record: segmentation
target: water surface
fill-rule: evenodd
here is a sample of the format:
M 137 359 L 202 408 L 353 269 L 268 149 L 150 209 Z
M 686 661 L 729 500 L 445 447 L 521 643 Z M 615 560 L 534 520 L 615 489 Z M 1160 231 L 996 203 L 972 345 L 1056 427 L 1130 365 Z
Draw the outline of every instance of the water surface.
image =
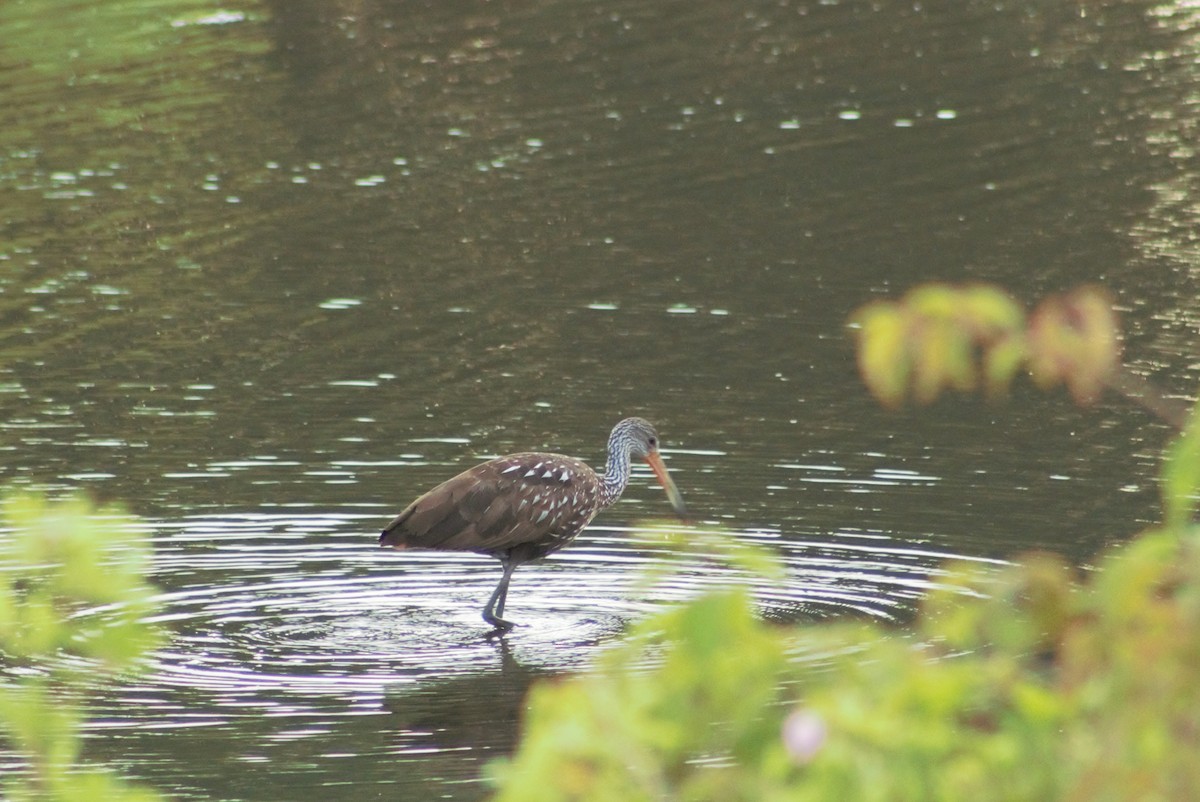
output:
M 0 450 L 0 477 L 8 483 L 125 501 L 153 530 L 168 643 L 144 678 L 98 690 L 88 754 L 181 799 L 481 798 L 480 765 L 512 746 L 522 692 L 532 679 L 582 667 L 632 621 L 723 582 L 751 583 L 765 616 L 788 623 L 851 615 L 903 623 L 948 557 L 996 565 L 1032 547 L 1060 550 L 1081 563 L 1157 518 L 1156 456 L 1171 431 L 1115 397 L 1087 411 L 1022 386 L 1005 406 L 952 398 L 928 410 L 881 412 L 856 379 L 846 318 L 857 305 L 928 280 L 996 280 L 1025 301 L 1088 280 L 1114 290 L 1127 322 L 1126 361 L 1173 394 L 1188 397 L 1196 379 L 1195 11 L 1162 3 L 550 2 L 211 3 L 134 0 L 96 4 L 11 0 L 0 8 Z M 478 614 L 499 573 L 488 558 L 380 552 L 376 531 L 417 493 L 489 456 L 533 448 L 567 452 L 599 465 L 610 425 L 635 413 L 659 425 L 670 469 L 700 521 L 781 553 L 788 578 L 775 584 L 723 569 L 700 551 L 669 555 L 662 532 L 643 522 L 668 511 L 648 472 L 567 551 L 516 573 L 508 613 L 525 626 L 490 642 Z M 672 556 L 680 571 L 648 592 L 639 576 Z

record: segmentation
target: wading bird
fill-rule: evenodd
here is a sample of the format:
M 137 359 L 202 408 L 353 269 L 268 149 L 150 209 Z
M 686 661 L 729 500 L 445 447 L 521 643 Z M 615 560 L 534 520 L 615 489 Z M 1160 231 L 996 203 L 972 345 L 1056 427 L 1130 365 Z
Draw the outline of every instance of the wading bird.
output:
M 659 440 L 655 428 L 645 419 L 634 417 L 619 421 L 608 438 L 606 471 L 601 476 L 579 459 L 559 454 L 531 452 L 498 457 L 468 470 L 421 495 L 383 529 L 380 539 L 381 547 L 470 551 L 499 558 L 504 573 L 482 612 L 484 620 L 503 633 L 514 626 L 502 618 L 510 579 L 518 565 L 546 556 L 570 543 L 599 512 L 617 501 L 628 483 L 632 456 L 645 460 L 655 473 L 676 513 L 685 515 L 684 502 L 659 455 Z

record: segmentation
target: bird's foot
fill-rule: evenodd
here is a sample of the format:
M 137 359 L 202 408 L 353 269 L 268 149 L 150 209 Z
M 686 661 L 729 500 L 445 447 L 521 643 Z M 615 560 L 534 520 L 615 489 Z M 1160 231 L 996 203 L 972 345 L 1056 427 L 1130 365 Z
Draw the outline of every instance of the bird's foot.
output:
M 487 623 L 494 627 L 494 629 L 491 635 L 496 635 L 505 634 L 514 628 L 517 625 L 513 622 L 486 613 L 482 616 Z

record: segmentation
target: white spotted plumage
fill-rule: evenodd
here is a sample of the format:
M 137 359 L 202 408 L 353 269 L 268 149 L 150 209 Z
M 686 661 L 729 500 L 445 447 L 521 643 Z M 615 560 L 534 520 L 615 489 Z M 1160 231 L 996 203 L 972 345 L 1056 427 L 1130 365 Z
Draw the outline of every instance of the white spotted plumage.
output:
M 648 460 L 660 478 L 676 511 L 683 512 L 683 504 L 658 455 L 657 434 L 649 423 L 639 418 L 628 418 L 615 425 L 608 442 L 608 460 L 602 476 L 577 459 L 559 454 L 523 453 L 500 457 L 467 470 L 416 499 L 382 531 L 379 544 L 398 548 L 424 548 L 480 552 L 500 558 L 506 572 L 484 610 L 484 619 L 503 631 L 512 625 L 501 619 L 510 576 L 517 565 L 546 555 L 568 544 L 602 510 L 618 500 L 629 478 L 631 455 Z

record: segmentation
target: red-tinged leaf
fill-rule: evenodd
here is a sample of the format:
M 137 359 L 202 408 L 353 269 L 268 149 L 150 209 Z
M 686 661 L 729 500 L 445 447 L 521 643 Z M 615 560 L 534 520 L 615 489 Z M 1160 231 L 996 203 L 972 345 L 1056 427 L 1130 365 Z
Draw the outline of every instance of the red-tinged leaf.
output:
M 1119 341 L 1116 319 L 1109 296 L 1096 288 L 1082 288 L 1071 293 L 1046 299 L 1035 311 L 1031 320 L 1028 338 L 1031 352 L 1030 373 L 1043 388 L 1063 381 L 1078 404 L 1094 403 L 1111 379 L 1119 363 Z
M 1077 377 L 1068 383 L 1077 401 L 1082 404 L 1094 402 L 1107 384 L 1118 367 L 1120 352 L 1117 318 L 1113 309 L 1111 297 L 1105 292 L 1096 288 L 1086 287 L 1071 293 L 1067 300 L 1070 319 L 1078 335 Z
M 1063 312 L 1061 304 L 1055 297 L 1042 302 L 1035 310 L 1031 317 L 1027 333 L 1027 341 L 1029 349 L 1029 372 L 1041 389 L 1050 389 L 1063 380 L 1066 370 L 1066 351 L 1062 338 L 1065 327 L 1063 323 Z

